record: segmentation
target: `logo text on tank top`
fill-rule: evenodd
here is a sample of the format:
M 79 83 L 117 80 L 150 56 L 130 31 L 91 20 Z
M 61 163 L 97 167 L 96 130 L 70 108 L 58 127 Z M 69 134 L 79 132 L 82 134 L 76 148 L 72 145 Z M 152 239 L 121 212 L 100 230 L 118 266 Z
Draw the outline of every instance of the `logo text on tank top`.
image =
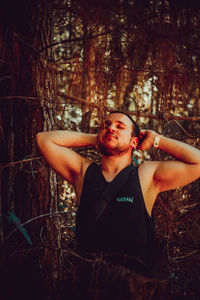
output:
M 118 202 L 126 202 L 133 203 L 133 197 L 129 197 L 123 196 L 125 197 L 117 197 L 116 200 Z

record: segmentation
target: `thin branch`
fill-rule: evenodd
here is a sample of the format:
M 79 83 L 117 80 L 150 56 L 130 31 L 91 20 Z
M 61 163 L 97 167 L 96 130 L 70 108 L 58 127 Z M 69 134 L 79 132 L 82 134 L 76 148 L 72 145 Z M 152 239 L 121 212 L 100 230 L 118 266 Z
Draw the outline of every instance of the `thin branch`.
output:
M 199 249 L 198 249 L 196 250 L 195 250 L 185 255 L 183 255 L 179 257 L 174 257 L 170 259 L 173 261 L 175 261 L 186 258 L 195 254 L 199 252 Z
M 75 42 L 79 42 L 80 41 L 93 39 L 100 36 L 106 35 L 112 32 L 117 31 L 117 29 L 114 29 L 106 31 L 105 32 L 92 35 L 87 36 L 87 38 L 83 37 L 79 37 L 70 39 L 66 39 L 59 41 L 56 42 L 46 46 L 47 47 L 41 48 L 41 52 L 42 51 L 48 48 L 59 45 L 59 44 Z
M 36 105 L 34 104 L 38 104 L 31 101 L 32 100 L 43 100 L 45 99 L 36 97 L 22 96 L 18 96 L 12 95 L 14 96 L 10 96 L 0 97 L 0 101 L 1 99 L 4 100 L 14 100 L 19 99 L 24 100 L 30 103 Z
M 41 155 L 40 157 L 38 157 L 26 159 L 21 160 L 9 163 L 5 165 L 1 166 L 0 167 L 0 171 L 1 171 L 8 167 L 14 166 L 19 164 L 23 164 L 25 162 L 29 162 L 38 160 L 42 159 Z
M 177 120 L 175 120 L 176 124 L 180 127 L 187 137 L 192 138 L 197 138 L 200 136 L 194 136 L 188 133 L 181 125 Z
M 18 230 L 22 227 L 24 227 L 24 225 L 26 225 L 37 219 L 49 216 L 54 216 L 52 215 L 60 214 L 76 212 L 76 210 L 71 210 L 73 211 L 64 211 L 49 213 L 40 215 L 30 219 L 21 224 L 9 233 L 7 237 L 5 238 L 8 239 L 12 236 L 10 235 L 12 235 Z
M 128 111 L 123 110 L 126 112 L 130 115 L 146 118 L 158 120 L 164 120 L 168 121 L 173 119 L 189 138 L 196 138 L 200 137 L 200 136 L 193 136 L 186 132 L 185 129 L 176 121 L 178 120 L 193 121 L 193 122 L 198 121 L 196 122 L 200 121 L 200 117 L 194 117 L 178 116 L 174 116 L 164 113 L 162 113 L 158 115 L 147 114 L 142 112 L 142 111 Z M 91 102 L 87 102 L 87 101 L 81 98 L 72 96 L 59 91 L 57 91 L 57 95 L 67 100 L 71 100 L 85 105 L 89 107 L 91 107 L 95 109 L 107 111 L 111 111 L 115 109 L 116 108 L 112 107 L 105 106 L 101 107 L 101 106 Z M 42 100 L 46 102 L 50 103 L 53 105 L 52 101 L 50 101 L 47 99 L 39 97 L 20 96 L 16 96 L 12 96 L 0 97 L 0 99 L 10 100 L 21 99 L 26 101 L 32 104 L 38 104 L 33 102 L 29 100 Z M 51 108 L 54 110 L 59 111 L 58 109 Z
M 138 117 L 142 117 L 147 118 L 161 120 L 185 120 L 196 121 L 200 121 L 200 117 L 195 117 L 177 116 L 169 115 L 165 113 L 164 114 L 162 113 L 158 115 L 147 114 L 142 112 L 143 111 L 124 111 L 131 115 L 134 115 Z M 65 99 L 69 99 L 74 101 L 99 110 L 100 109 L 106 111 L 111 111 L 115 109 L 115 108 L 108 107 L 106 106 L 101 107 L 101 106 L 87 101 L 81 98 L 68 95 L 62 92 L 58 91 L 57 94 L 57 95 L 62 97 Z
M 0 82 L 6 79 L 8 79 L 13 80 L 14 78 L 8 75 L 5 76 L 0 78 Z
M 160 120 L 167 120 L 165 121 L 174 120 L 174 121 L 181 120 L 186 120 L 195 122 L 196 121 L 200 121 L 200 117 L 195 117 L 179 116 L 175 116 L 164 113 L 161 113 L 157 115 L 148 114 L 144 113 L 141 111 L 124 111 L 131 115 L 135 115 L 134 116 L 146 118 Z M 57 95 L 67 100 L 71 100 L 81 104 L 83 104 L 89 107 L 100 110 L 107 111 L 111 111 L 118 108 L 105 106 L 101 107 L 101 106 L 83 99 L 79 97 L 75 97 L 64 93 L 59 91 L 57 91 Z M 10 100 L 21 99 L 26 101 L 32 104 L 38 104 L 31 101 L 28 100 L 40 100 L 44 101 L 53 105 L 52 101 L 44 98 L 38 97 L 20 96 L 16 96 L 12 96 L 0 97 L 0 99 Z M 200 136 L 192 136 L 185 131 L 178 122 L 176 123 L 182 128 L 186 135 L 190 138 L 199 138 Z M 52 108 L 51 109 L 58 111 L 60 110 L 53 108 Z
M 55 62 L 55 60 L 53 59 L 51 59 L 47 57 L 42 54 L 30 44 L 22 38 L 18 34 L 14 32 L 13 35 L 20 41 L 25 45 L 31 49 L 32 49 L 33 52 L 41 57 L 45 60 L 49 62 Z

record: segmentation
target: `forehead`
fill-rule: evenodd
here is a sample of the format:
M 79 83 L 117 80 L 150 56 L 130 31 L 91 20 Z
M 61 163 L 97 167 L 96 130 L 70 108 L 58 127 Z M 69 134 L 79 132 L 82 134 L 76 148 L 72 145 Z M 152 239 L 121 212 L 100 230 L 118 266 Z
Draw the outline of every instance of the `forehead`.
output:
M 108 115 L 105 120 L 105 121 L 108 120 L 112 121 L 113 122 L 119 122 L 124 124 L 128 127 L 132 127 L 133 125 L 132 121 L 125 115 L 120 113 L 113 113 L 109 115 Z

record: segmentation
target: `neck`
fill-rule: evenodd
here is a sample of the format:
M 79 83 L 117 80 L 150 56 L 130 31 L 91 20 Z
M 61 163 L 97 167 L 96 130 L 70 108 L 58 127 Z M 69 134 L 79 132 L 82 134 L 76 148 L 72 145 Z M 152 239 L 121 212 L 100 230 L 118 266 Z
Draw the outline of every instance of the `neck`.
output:
M 131 154 L 125 154 L 127 155 L 119 156 L 103 156 L 102 159 L 102 172 L 104 175 L 108 180 L 112 180 L 120 171 L 126 167 L 131 164 Z

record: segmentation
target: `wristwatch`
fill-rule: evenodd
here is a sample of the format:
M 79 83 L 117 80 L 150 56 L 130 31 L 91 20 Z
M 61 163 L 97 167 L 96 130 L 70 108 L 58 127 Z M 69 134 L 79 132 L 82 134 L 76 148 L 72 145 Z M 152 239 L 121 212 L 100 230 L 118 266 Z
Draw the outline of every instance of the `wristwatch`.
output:
M 153 145 L 155 149 L 156 147 L 156 150 L 159 146 L 160 139 L 160 135 L 156 135 L 154 139 L 154 145 Z

